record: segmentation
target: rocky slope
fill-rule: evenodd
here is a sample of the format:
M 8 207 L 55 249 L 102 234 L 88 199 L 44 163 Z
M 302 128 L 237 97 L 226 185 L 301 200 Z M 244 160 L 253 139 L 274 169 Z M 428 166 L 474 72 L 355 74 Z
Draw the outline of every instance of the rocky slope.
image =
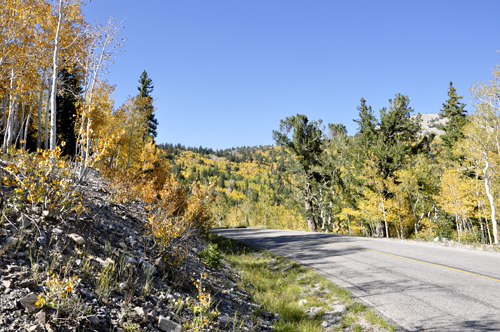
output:
M 205 249 L 206 243 L 197 232 L 191 231 L 178 240 L 176 254 L 179 258 L 177 262 L 165 262 L 160 256 L 154 239 L 145 226 L 147 219 L 147 206 L 141 202 L 122 204 L 112 203 L 113 195 L 97 172 L 92 172 L 87 181 L 77 189 L 82 195 L 86 212 L 55 215 L 36 207 L 22 213 L 4 204 L 0 229 L 0 331 L 163 331 L 200 330 L 209 319 L 211 331 L 270 331 L 275 315 L 264 311 L 260 305 L 251 301 L 249 292 L 235 285 L 241 278 L 227 265 L 223 263 L 219 269 L 208 267 L 197 255 Z M 2 186 L 2 194 L 4 198 L 13 193 L 15 186 Z

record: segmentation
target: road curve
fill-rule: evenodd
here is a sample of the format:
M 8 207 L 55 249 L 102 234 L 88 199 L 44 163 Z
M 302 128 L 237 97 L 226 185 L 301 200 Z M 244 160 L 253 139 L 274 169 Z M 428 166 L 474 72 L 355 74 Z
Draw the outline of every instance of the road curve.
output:
M 243 241 L 286 257 L 315 270 L 336 284 L 347 289 L 357 298 L 375 309 L 395 324 L 408 331 L 500 331 L 500 254 L 440 246 L 424 243 L 377 239 L 294 231 L 245 229 L 214 229 L 213 232 L 222 236 Z

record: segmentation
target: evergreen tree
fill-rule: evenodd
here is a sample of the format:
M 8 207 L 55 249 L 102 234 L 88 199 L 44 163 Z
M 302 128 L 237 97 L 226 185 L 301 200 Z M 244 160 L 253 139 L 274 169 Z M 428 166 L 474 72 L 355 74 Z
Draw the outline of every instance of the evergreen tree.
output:
M 317 227 L 313 209 L 313 195 L 312 188 L 314 184 L 323 180 L 322 175 L 318 173 L 316 168 L 320 165 L 320 161 L 323 151 L 323 134 L 320 128 L 322 121 L 309 121 L 305 115 L 296 114 L 298 115 L 281 120 L 279 131 L 273 131 L 273 138 L 277 144 L 288 147 L 297 156 L 297 161 L 305 175 L 304 180 L 304 191 L 305 213 L 309 231 L 316 231 Z M 292 132 L 291 139 L 288 135 Z
M 420 121 L 420 115 L 414 117 L 410 117 L 410 113 L 414 111 L 409 105 L 409 97 L 398 93 L 394 100 L 389 100 L 390 104 L 389 112 L 385 107 L 380 112 L 380 126 L 378 130 L 378 135 L 377 144 L 374 150 L 374 153 L 378 160 L 378 167 L 381 174 L 384 179 L 392 177 L 395 171 L 402 168 L 408 162 L 407 158 L 418 153 L 428 145 L 428 138 L 426 137 L 418 142 L 418 135 L 421 129 Z
M 360 99 L 361 104 L 356 108 L 359 112 L 359 119 L 352 120 L 359 125 L 357 135 L 362 136 L 363 140 L 368 143 L 372 142 L 375 138 L 376 134 L 377 121 L 372 110 L 372 107 L 366 105 L 366 100 L 363 98 Z
M 153 142 L 157 135 L 157 131 L 158 122 L 154 114 L 153 100 L 150 94 L 154 88 L 151 77 L 149 79 L 147 72 L 144 70 L 140 77 L 139 81 L 140 85 L 138 86 L 139 96 L 147 100 L 145 108 L 146 108 L 147 120 L 148 132 L 147 130 L 148 135 L 152 137 Z
M 355 157 L 355 164 L 360 171 L 363 167 L 363 164 L 366 159 L 368 153 L 376 143 L 378 135 L 377 128 L 380 125 L 375 117 L 371 106 L 366 105 L 366 100 L 362 98 L 360 99 L 361 104 L 357 107 L 359 118 L 352 120 L 358 124 L 358 130 L 355 136 L 355 143 L 354 147 L 356 150 Z
M 467 112 L 465 109 L 465 104 L 459 101 L 464 97 L 462 96 L 458 96 L 451 80 L 449 84 L 448 100 L 443 105 L 443 109 L 440 110 L 439 119 L 446 119 L 445 123 L 436 125 L 437 128 L 445 132 L 444 134 L 440 136 L 444 146 L 446 159 L 453 159 L 452 149 L 456 142 L 465 137 L 462 130 L 467 122 Z
M 73 156 L 75 153 L 76 143 L 75 122 L 77 118 L 77 107 L 78 97 L 82 91 L 78 78 L 74 72 L 64 69 L 59 71 L 60 89 L 56 97 L 57 113 L 57 119 L 56 123 L 58 143 L 63 141 L 66 143 L 62 150 L 63 155 Z

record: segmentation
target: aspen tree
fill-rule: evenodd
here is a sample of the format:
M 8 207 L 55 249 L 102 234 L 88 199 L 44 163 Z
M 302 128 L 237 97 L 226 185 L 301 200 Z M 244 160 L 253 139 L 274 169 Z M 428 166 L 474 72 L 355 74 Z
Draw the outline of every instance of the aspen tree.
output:
M 465 158 L 469 160 L 481 174 L 478 174 L 482 177 L 491 212 L 491 219 L 495 244 L 499 244 L 498 231 L 498 227 L 496 215 L 496 204 L 494 196 L 492 180 L 496 180 L 495 176 L 498 171 L 500 146 L 500 66 L 497 65 L 492 71 L 493 78 L 487 83 L 477 83 L 472 86 L 470 91 L 474 101 L 473 105 L 475 109 L 474 113 L 471 117 L 470 122 L 465 128 L 464 132 L 465 138 L 462 142 L 458 150 L 466 153 Z

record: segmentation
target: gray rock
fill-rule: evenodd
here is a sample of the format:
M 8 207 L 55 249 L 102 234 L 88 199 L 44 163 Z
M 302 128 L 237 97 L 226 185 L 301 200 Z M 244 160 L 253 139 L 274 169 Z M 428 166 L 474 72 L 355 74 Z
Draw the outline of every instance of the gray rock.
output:
M 12 245 L 16 245 L 18 243 L 19 239 L 17 238 L 12 237 L 8 237 L 5 242 L 7 243 L 5 244 Z
M 293 267 L 291 264 L 287 264 L 283 269 L 282 271 L 285 272 L 289 270 Z
M 32 287 L 35 286 L 35 283 L 33 279 L 27 279 L 22 281 L 21 281 L 18 286 L 24 288 L 28 287 Z
M 325 328 L 329 326 L 330 325 L 328 321 L 323 321 L 321 325 L 324 329 Z
M 33 313 L 39 310 L 40 308 L 35 305 L 36 301 L 37 301 L 38 295 L 34 293 L 30 293 L 25 297 L 19 300 L 19 302 L 29 313 Z
M 23 214 L 22 214 L 18 221 L 20 222 L 21 227 L 26 228 L 32 225 L 32 222 Z
M 253 284 L 249 282 L 250 283 L 247 283 L 246 287 L 251 289 L 255 289 L 256 288 Z
M 179 332 L 182 330 L 182 326 L 162 316 L 160 316 L 158 322 L 158 328 L 163 331 L 168 332 Z
M 95 294 L 92 293 L 92 292 L 85 288 L 82 288 L 80 291 L 82 295 L 86 298 L 90 300 L 94 298 L 95 298 Z
M 99 318 L 95 316 L 89 316 L 88 319 L 92 325 L 98 325 L 100 322 Z
M 36 322 L 39 324 L 45 324 L 46 320 L 46 312 L 43 310 L 36 314 Z

